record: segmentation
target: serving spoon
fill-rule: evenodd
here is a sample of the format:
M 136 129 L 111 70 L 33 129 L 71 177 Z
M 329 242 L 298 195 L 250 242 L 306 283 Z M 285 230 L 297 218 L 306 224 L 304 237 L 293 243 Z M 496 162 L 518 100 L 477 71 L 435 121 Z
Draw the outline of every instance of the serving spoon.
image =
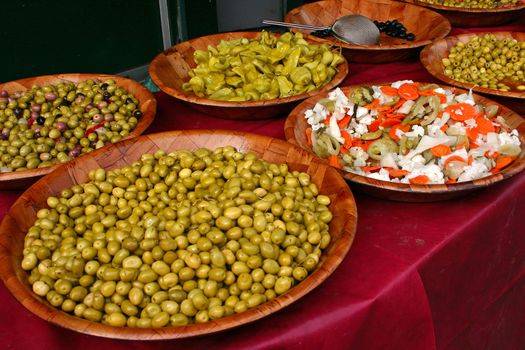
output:
M 340 17 L 333 25 L 324 27 L 302 24 L 283 22 L 271 20 L 263 20 L 262 23 L 264 24 L 318 31 L 328 31 L 338 39 L 346 43 L 360 45 L 377 45 L 379 42 L 380 32 L 376 25 L 368 17 L 353 14 Z

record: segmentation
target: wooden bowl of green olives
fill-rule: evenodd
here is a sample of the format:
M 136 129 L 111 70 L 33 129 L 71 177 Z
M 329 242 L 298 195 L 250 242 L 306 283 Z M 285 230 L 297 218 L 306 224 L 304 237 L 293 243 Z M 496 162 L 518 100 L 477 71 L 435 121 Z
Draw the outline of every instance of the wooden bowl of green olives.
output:
M 25 189 L 38 178 L 49 173 L 65 162 L 110 143 L 137 136 L 144 132 L 154 119 L 156 111 L 156 99 L 144 86 L 133 80 L 118 76 L 99 74 L 58 74 L 27 78 L 0 84 L 0 190 Z
M 22 305 L 42 319 L 64 328 L 101 337 L 142 340 L 153 340 L 183 338 L 223 331 L 252 322 L 282 309 L 317 287 L 337 268 L 351 247 L 356 232 L 357 210 L 352 192 L 336 169 L 317 161 L 309 152 L 284 141 L 263 136 L 232 131 L 205 131 L 193 130 L 151 134 L 113 144 L 67 163 L 33 185 L 13 204 L 0 226 L 0 275 L 7 288 Z
M 525 56 L 525 33 L 519 32 L 481 32 L 456 35 L 442 39 L 424 48 L 420 55 L 420 60 L 427 71 L 438 79 L 448 84 L 503 98 L 511 104 L 513 109 L 519 113 L 525 113 L 523 102 L 525 98 L 525 80 L 523 60 Z
M 317 42 L 341 47 L 345 56 L 350 62 L 371 63 L 381 63 L 404 60 L 415 55 L 425 46 L 448 35 L 451 29 L 450 23 L 444 16 L 423 7 L 398 1 L 386 0 L 362 0 L 358 1 L 346 0 L 339 1 L 319 1 L 306 4 L 296 8 L 287 13 L 284 21 L 293 23 L 306 24 L 325 27 L 330 26 L 338 19 L 346 15 L 355 14 L 367 17 L 374 21 L 381 31 L 380 22 L 387 25 L 394 21 L 399 27 L 392 30 L 382 30 L 378 45 L 357 45 L 345 43 L 332 36 L 318 37 L 307 31 L 295 29 L 302 32 L 310 39 Z
M 454 27 L 482 27 L 499 26 L 511 22 L 520 18 L 525 14 L 525 3 L 520 0 L 507 1 L 506 5 L 499 1 L 490 0 L 473 2 L 465 2 L 441 0 L 403 0 L 407 2 L 428 8 L 441 14 L 447 18 Z M 464 6 L 460 6 L 461 2 Z
M 264 32 L 242 32 L 222 33 L 201 37 L 178 44 L 159 54 L 151 63 L 149 70 L 150 75 L 155 84 L 165 93 L 188 103 L 193 108 L 218 118 L 244 120 L 265 119 L 281 116 L 291 110 L 295 104 L 306 98 L 331 89 L 340 84 L 348 73 L 348 64 L 338 50 L 306 40 L 302 36 L 288 33 L 282 35 Z

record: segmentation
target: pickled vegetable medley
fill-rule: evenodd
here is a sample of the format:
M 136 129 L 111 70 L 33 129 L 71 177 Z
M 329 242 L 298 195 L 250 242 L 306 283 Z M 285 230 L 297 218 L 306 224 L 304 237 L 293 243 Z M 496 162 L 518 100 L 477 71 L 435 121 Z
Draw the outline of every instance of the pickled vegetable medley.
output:
M 385 86 L 364 86 L 353 89 L 347 97 L 340 89 L 336 89 L 304 114 L 309 126 L 306 131 L 307 140 L 317 155 L 328 160 L 331 165 L 358 174 L 386 181 L 417 184 L 440 184 L 474 180 L 496 173 L 513 162 L 521 152 L 521 144 L 517 130 L 510 128 L 498 113 L 498 105 L 483 106 L 476 103 L 471 93 L 455 94 L 453 90 L 441 88 L 434 84 L 424 85 L 407 80 L 395 82 Z
M 182 86 L 185 91 L 191 91 L 201 97 L 205 96 L 214 100 L 237 101 L 250 101 L 267 100 L 292 96 L 312 91 L 329 83 L 336 74 L 338 65 L 345 61 L 341 54 L 331 50 L 328 45 L 312 45 L 305 41 L 301 33 L 294 34 L 287 32 L 279 37 L 263 31 L 258 39 L 252 40 L 245 38 L 223 41 L 215 47 L 209 46 L 207 51 L 199 50 L 194 51 L 194 60 L 197 66 L 189 72 L 190 80 Z
M 109 171 L 98 169 L 89 172 L 90 182 L 64 189 L 59 196 L 47 198 L 48 207 L 38 211 L 36 220 L 25 237 L 22 268 L 30 272 L 29 281 L 35 293 L 44 298 L 53 306 L 82 318 L 115 326 L 154 328 L 206 322 L 253 308 L 284 293 L 308 276 L 317 267 L 322 251 L 331 241 L 328 224 L 332 219 L 329 197 L 320 193 L 308 174 L 289 170 L 286 164 L 271 164 L 259 159 L 252 153 L 243 154 L 229 146 L 214 150 L 200 149 L 194 152 L 180 150 L 167 154 L 162 151 L 146 155 L 129 166 Z

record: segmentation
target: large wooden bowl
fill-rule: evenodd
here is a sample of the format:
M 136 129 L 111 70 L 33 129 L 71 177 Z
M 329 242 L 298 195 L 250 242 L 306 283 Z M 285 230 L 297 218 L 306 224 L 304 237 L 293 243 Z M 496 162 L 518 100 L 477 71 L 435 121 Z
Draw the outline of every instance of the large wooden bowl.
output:
M 322 283 L 337 267 L 350 249 L 356 231 L 357 215 L 356 205 L 352 193 L 343 179 L 336 170 L 317 160 L 311 153 L 284 141 L 258 135 L 227 131 L 174 131 L 164 133 L 147 135 L 113 144 L 102 150 L 98 150 L 64 165 L 39 181 L 26 191 L 12 206 L 0 226 L 0 276 L 7 287 L 23 306 L 41 318 L 59 326 L 88 334 L 105 337 L 127 339 L 151 340 L 181 338 L 217 332 L 254 321 L 277 311 L 292 303 Z M 20 266 L 25 233 L 34 221 L 37 210 L 45 206 L 46 197 L 58 194 L 61 190 L 75 184 L 87 181 L 88 170 L 100 167 L 110 169 L 125 166 L 138 159 L 144 153 L 153 152 L 159 148 L 168 151 L 179 149 L 194 150 L 201 147 L 213 148 L 231 145 L 244 152 L 252 151 L 267 161 L 277 163 L 287 163 L 290 169 L 304 171 L 311 175 L 311 180 L 319 186 L 320 192 L 329 196 L 332 201 L 330 208 L 335 217 L 330 224 L 331 243 L 323 252 L 318 266 L 312 274 L 288 292 L 254 309 L 210 322 L 179 327 L 169 327 L 152 330 L 132 328 L 117 328 L 75 317 L 51 307 L 46 300 L 35 295 L 27 281 L 28 275 Z
M 525 168 L 525 121 L 518 115 L 504 106 L 480 95 L 474 95 L 477 103 L 485 105 L 499 105 L 499 113 L 505 119 L 509 126 L 518 130 L 522 144 L 522 151 L 518 158 L 508 167 L 498 173 L 481 179 L 453 184 L 435 184 L 425 185 L 405 184 L 379 180 L 364 176 L 342 171 L 343 177 L 351 183 L 353 189 L 381 198 L 398 201 L 413 202 L 427 202 L 444 200 L 461 196 L 478 189 L 485 188 L 517 174 Z M 305 111 L 312 108 L 320 98 L 326 97 L 322 95 L 308 99 L 297 106 L 288 117 L 285 123 L 285 136 L 288 141 L 312 153 L 312 148 L 307 143 L 305 131 L 308 125 L 304 116 Z M 353 89 L 364 84 L 341 88 L 347 94 Z M 376 84 L 372 85 L 390 85 L 391 83 Z M 459 94 L 465 90 L 458 89 Z M 451 88 L 443 85 L 442 88 Z
M 113 79 L 118 85 L 134 95 L 139 100 L 139 108 L 143 114 L 134 130 L 128 134 L 125 138 L 132 138 L 141 134 L 147 129 L 154 119 L 156 111 L 156 101 L 152 93 L 147 90 L 144 86 L 133 80 L 118 76 L 99 74 L 86 74 L 76 73 L 74 74 L 63 74 L 32 77 L 0 84 L 0 90 L 5 90 L 11 93 L 18 91 L 23 91 L 30 90 L 33 85 L 43 86 L 53 84 L 57 84 L 64 81 L 76 83 L 90 79 L 95 79 L 102 80 Z M 49 173 L 61 165 L 57 164 L 53 166 L 12 172 L 0 172 L 0 190 L 14 190 L 25 189 L 39 178 Z
M 427 3 L 415 0 L 405 0 L 403 1 L 421 6 L 426 7 L 441 14 L 447 18 L 454 27 L 481 27 L 498 26 L 515 20 L 521 18 L 525 15 L 525 3 L 523 2 L 512 5 L 507 5 L 490 9 L 479 9 L 459 8 Z
M 193 92 L 184 91 L 181 85 L 190 79 L 188 73 L 191 69 L 196 67 L 193 57 L 194 50 L 207 50 L 208 45 L 215 46 L 222 40 L 231 40 L 240 38 L 255 39 L 260 36 L 260 32 L 232 32 L 211 35 L 198 38 L 175 45 L 160 54 L 151 62 L 149 70 L 150 75 L 155 84 L 165 93 L 188 103 L 195 109 L 218 118 L 237 120 L 252 120 L 273 118 L 288 113 L 298 102 L 316 94 L 329 90 L 339 85 L 348 73 L 348 62 L 343 62 L 337 67 L 338 72 L 328 84 L 311 92 L 288 97 L 262 101 L 249 101 L 243 102 L 221 101 L 196 96 Z
M 345 55 L 350 62 L 375 63 L 380 63 L 403 60 L 417 53 L 422 47 L 446 36 L 451 31 L 451 26 L 448 20 L 440 14 L 420 6 L 389 0 L 327 0 L 307 4 L 291 10 L 285 17 L 286 22 L 305 24 L 310 24 L 318 26 L 330 26 L 340 17 L 351 14 L 359 14 L 381 22 L 395 19 L 404 24 L 408 31 L 416 34 L 416 40 L 411 42 L 404 39 L 393 38 L 381 32 L 380 45 L 355 45 L 342 42 L 333 37 L 320 38 L 310 35 L 308 31 L 303 31 L 311 40 L 328 43 L 342 47 Z
M 465 43 L 477 36 L 482 36 L 487 33 L 469 33 L 449 37 L 439 40 L 423 49 L 420 55 L 420 59 L 423 65 L 428 72 L 438 79 L 448 84 L 453 85 L 467 89 L 471 89 L 477 92 L 501 97 L 508 98 L 512 101 L 517 102 L 521 102 L 523 109 L 515 109 L 520 113 L 525 113 L 525 92 L 516 90 L 515 86 L 520 84 L 512 81 L 506 82 L 512 89 L 507 92 L 480 87 L 473 84 L 460 82 L 450 78 L 444 74 L 444 67 L 442 64 L 442 59 L 448 57 L 450 50 L 460 41 Z M 521 32 L 496 32 L 492 33 L 499 39 L 508 38 L 513 38 L 519 41 L 525 41 L 525 33 Z

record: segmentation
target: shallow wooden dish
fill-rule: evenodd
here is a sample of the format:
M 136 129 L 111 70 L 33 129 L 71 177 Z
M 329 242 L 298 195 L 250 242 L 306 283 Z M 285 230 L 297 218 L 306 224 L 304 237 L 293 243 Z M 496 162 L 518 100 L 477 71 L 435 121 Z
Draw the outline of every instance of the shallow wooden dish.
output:
M 525 3 L 523 2 L 511 5 L 490 9 L 479 9 L 457 8 L 434 4 L 431 4 L 415 0 L 403 0 L 406 2 L 414 4 L 428 8 L 441 14 L 447 18 L 454 27 L 477 27 L 498 26 L 515 20 L 521 17 L 525 14 Z
M 332 89 L 341 83 L 348 73 L 348 62 L 343 62 L 337 67 L 338 72 L 328 84 L 311 92 L 289 97 L 262 101 L 233 102 L 229 101 L 219 101 L 197 96 L 191 92 L 187 92 L 182 89 L 182 84 L 189 80 L 188 71 L 197 66 L 192 58 L 195 50 L 207 50 L 208 45 L 216 46 L 222 40 L 231 40 L 241 38 L 255 39 L 259 37 L 260 32 L 233 32 L 210 35 L 198 38 L 175 45 L 161 53 L 150 63 L 149 74 L 156 85 L 165 93 L 190 104 L 193 108 L 218 118 L 237 120 L 252 120 L 273 118 L 289 112 L 296 103 L 316 94 Z
M 450 78 L 444 74 L 444 67 L 442 64 L 442 59 L 448 57 L 449 51 L 453 47 L 460 41 L 465 43 L 477 36 L 482 36 L 487 33 L 471 33 L 452 36 L 439 40 L 423 49 L 420 55 L 420 59 L 423 65 L 428 72 L 438 79 L 448 84 L 464 88 L 473 90 L 480 93 L 493 95 L 506 98 L 510 98 L 518 102 L 525 102 L 525 92 L 514 89 L 507 92 L 480 87 L 470 84 L 460 82 Z M 525 33 L 521 32 L 496 32 L 492 33 L 499 39 L 508 38 L 513 38 L 519 41 L 525 41 Z M 509 82 L 509 86 L 514 87 L 520 84 L 515 82 Z M 525 113 L 525 106 L 523 110 L 515 110 L 520 113 Z
M 342 171 L 343 177 L 351 183 L 352 188 L 374 196 L 390 200 L 412 202 L 430 202 L 454 198 L 479 189 L 487 187 L 515 175 L 525 169 L 525 121 L 518 115 L 504 106 L 480 95 L 474 95 L 477 103 L 498 105 L 500 109 L 498 114 L 505 118 L 509 126 L 518 130 L 522 144 L 522 151 L 518 158 L 508 167 L 496 174 L 477 180 L 452 184 L 415 185 L 397 183 L 379 180 L 364 176 Z M 285 125 L 285 136 L 288 141 L 314 154 L 311 148 L 307 143 L 305 131 L 308 125 L 304 116 L 305 110 L 313 108 L 317 101 L 325 96 L 321 95 L 304 101 L 293 110 L 286 120 Z M 341 88 L 346 95 L 353 89 L 364 84 L 360 84 Z M 372 85 L 389 85 L 392 83 L 377 84 Z M 466 91 L 458 89 L 459 93 Z M 444 88 L 451 88 L 443 85 Z
M 446 36 L 451 31 L 451 26 L 448 20 L 440 14 L 422 7 L 397 1 L 383 0 L 362 0 L 358 1 L 348 0 L 326 0 L 307 4 L 291 10 L 285 17 L 286 22 L 324 26 L 330 26 L 340 17 L 350 14 L 358 14 L 368 17 L 372 20 L 383 21 L 396 19 L 405 25 L 407 31 L 416 34 L 416 40 L 411 42 L 404 39 L 393 38 L 381 32 L 380 45 L 359 45 L 347 44 L 332 37 L 320 38 L 310 35 L 308 31 L 302 31 L 312 40 L 332 44 L 343 48 L 343 52 L 349 61 L 367 63 L 380 63 L 403 60 L 417 53 L 422 47 Z
M 136 127 L 125 139 L 132 138 L 141 134 L 147 129 L 154 119 L 156 111 L 156 101 L 152 93 L 147 90 L 144 86 L 133 80 L 118 76 L 99 74 L 89 74 L 73 73 L 71 74 L 61 74 L 32 77 L 0 84 L 0 90 L 6 90 L 10 93 L 18 91 L 30 90 L 32 85 L 36 84 L 42 86 L 67 81 L 78 83 L 90 79 L 104 80 L 111 79 L 115 80 L 118 85 L 124 88 L 135 96 L 139 101 L 139 107 L 143 114 Z M 16 190 L 25 189 L 39 178 L 49 173 L 61 165 L 60 163 L 53 166 L 28 170 L 11 172 L 0 172 L 0 190 Z
M 5 217 L 0 227 L 0 275 L 6 286 L 24 307 L 43 319 L 56 325 L 83 333 L 110 338 L 150 340 L 182 338 L 212 333 L 228 329 L 254 321 L 277 311 L 292 303 L 322 283 L 339 265 L 352 245 L 356 230 L 357 212 L 353 195 L 344 180 L 336 170 L 317 160 L 311 153 L 284 141 L 258 135 L 227 131 L 175 131 L 148 135 L 110 145 L 102 150 L 98 150 L 64 165 L 39 181 L 26 191 L 13 205 Z M 318 268 L 303 281 L 286 293 L 254 309 L 210 322 L 179 327 L 169 327 L 152 330 L 132 328 L 117 328 L 81 319 L 57 310 L 52 307 L 44 300 L 33 293 L 27 281 L 28 274 L 20 268 L 25 233 L 33 222 L 37 210 L 45 206 L 46 197 L 55 195 L 65 188 L 87 180 L 87 174 L 90 169 L 101 167 L 108 169 L 125 166 L 138 159 L 144 153 L 153 152 L 160 148 L 165 150 L 186 149 L 194 150 L 201 147 L 213 148 L 231 145 L 242 151 L 253 151 L 268 162 L 287 163 L 292 170 L 305 171 L 311 175 L 312 181 L 318 185 L 321 193 L 329 195 L 332 201 L 330 208 L 335 216 L 330 224 L 331 242 L 323 252 Z

